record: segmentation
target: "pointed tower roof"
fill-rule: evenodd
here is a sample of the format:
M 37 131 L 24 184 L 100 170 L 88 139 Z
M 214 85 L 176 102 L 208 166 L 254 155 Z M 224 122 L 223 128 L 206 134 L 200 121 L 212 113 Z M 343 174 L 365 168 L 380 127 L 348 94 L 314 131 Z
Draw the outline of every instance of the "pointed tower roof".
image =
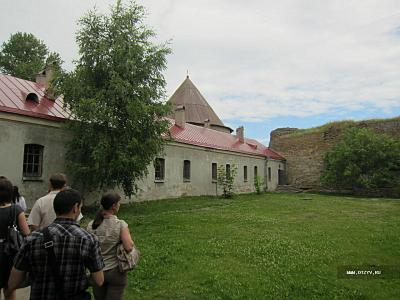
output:
M 208 119 L 211 127 L 216 129 L 219 128 L 224 131 L 228 130 L 232 132 L 231 128 L 226 127 L 214 111 L 200 92 L 187 75 L 186 79 L 183 82 L 174 93 L 168 101 L 172 104 L 174 109 L 178 106 L 183 105 L 185 108 L 185 116 L 186 122 L 191 124 L 203 126 L 205 121 Z

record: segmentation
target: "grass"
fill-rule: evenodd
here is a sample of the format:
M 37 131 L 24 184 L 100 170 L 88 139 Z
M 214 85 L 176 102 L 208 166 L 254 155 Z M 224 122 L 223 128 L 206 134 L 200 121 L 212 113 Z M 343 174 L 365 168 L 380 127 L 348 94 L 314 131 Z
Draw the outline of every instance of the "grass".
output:
M 122 208 L 118 216 L 128 222 L 135 241 L 142 254 L 141 260 L 137 268 L 129 273 L 129 282 L 124 299 L 350 299 L 398 299 L 400 295 L 400 279 L 342 279 L 337 277 L 337 267 L 344 265 L 400 265 L 400 201 L 394 200 L 357 198 L 306 194 L 249 194 L 237 196 L 231 200 L 208 197 L 196 197 L 131 204 Z
M 334 121 L 325 124 L 320 126 L 309 128 L 303 129 L 299 129 L 295 131 L 285 134 L 284 137 L 293 137 L 302 136 L 306 134 L 319 133 L 320 133 L 329 129 L 333 127 L 340 129 L 342 129 L 362 123 L 366 124 L 377 123 L 384 123 L 389 122 L 400 121 L 400 117 L 394 117 L 396 118 L 384 119 L 371 119 L 359 121 L 350 120 Z

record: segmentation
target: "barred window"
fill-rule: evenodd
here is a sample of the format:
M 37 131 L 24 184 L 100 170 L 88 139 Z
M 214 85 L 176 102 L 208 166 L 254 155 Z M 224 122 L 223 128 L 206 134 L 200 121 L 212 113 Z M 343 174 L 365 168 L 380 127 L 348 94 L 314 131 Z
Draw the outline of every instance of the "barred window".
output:
M 23 173 L 23 177 L 41 177 L 42 175 L 43 155 L 43 151 L 44 147 L 41 145 L 35 144 L 25 144 L 24 150 Z
M 212 181 L 217 181 L 217 163 L 212 163 Z
M 161 158 L 156 158 L 154 163 L 155 173 L 155 180 L 164 180 L 165 178 L 165 159 Z
M 244 174 L 244 180 L 245 182 L 248 181 L 247 172 L 247 166 L 244 166 L 244 170 L 243 168 Z
M 254 177 L 255 179 L 258 175 L 258 171 L 257 166 L 254 166 Z
M 184 160 L 183 173 L 183 180 L 186 181 L 190 181 L 190 161 L 188 160 Z
M 268 181 L 271 181 L 271 167 L 268 167 Z

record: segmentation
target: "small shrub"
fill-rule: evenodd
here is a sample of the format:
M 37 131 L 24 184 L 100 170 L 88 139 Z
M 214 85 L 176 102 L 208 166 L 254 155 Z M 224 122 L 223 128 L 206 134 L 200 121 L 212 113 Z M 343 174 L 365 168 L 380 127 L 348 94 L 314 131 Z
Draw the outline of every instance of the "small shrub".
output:
M 217 176 L 217 180 L 218 186 L 222 187 L 222 196 L 225 198 L 230 198 L 232 197 L 234 193 L 233 192 L 234 180 L 236 176 L 237 172 L 237 168 L 234 164 L 230 166 L 230 171 L 226 170 L 225 166 L 223 165 L 219 165 L 218 167 Z
M 260 193 L 264 192 L 264 179 L 260 176 L 256 176 L 254 179 L 254 187 L 257 194 L 262 194 Z

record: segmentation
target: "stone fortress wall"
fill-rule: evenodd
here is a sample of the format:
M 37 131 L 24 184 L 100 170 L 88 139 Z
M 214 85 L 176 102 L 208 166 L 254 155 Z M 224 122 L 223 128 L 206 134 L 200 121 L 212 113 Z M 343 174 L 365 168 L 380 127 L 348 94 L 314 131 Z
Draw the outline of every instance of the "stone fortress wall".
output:
M 279 128 L 271 132 L 269 147 L 286 158 L 287 162 L 287 183 L 295 187 L 306 190 L 311 189 L 321 189 L 320 177 L 323 166 L 323 160 L 325 153 L 331 149 L 339 141 L 344 129 L 353 126 L 368 128 L 373 130 L 378 133 L 388 135 L 400 140 L 400 117 L 391 119 L 387 119 L 369 120 L 357 122 L 351 121 L 346 121 L 329 123 L 320 127 L 308 129 L 286 128 Z

